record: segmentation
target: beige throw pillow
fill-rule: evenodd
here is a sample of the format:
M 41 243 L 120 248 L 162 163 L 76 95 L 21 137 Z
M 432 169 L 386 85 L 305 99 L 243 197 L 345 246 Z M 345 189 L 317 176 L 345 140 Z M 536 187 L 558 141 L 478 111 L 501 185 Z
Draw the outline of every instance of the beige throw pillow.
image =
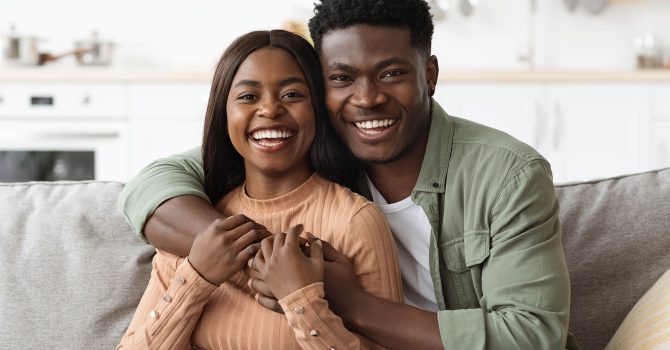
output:
M 661 277 L 645 294 L 635 305 L 626 317 L 614 335 L 607 347 L 607 350 L 628 350 L 637 349 L 666 350 L 670 349 L 670 270 L 668 270 Z

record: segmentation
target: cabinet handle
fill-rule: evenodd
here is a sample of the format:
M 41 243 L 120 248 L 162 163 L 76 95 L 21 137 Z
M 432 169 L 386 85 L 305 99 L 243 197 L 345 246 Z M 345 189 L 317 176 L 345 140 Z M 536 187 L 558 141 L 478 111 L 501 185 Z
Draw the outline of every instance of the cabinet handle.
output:
M 558 102 L 554 102 L 553 125 L 553 145 L 554 151 L 559 151 L 561 144 L 561 123 L 562 115 L 560 105 Z
M 534 131 L 535 138 L 534 143 L 534 147 L 541 150 L 545 132 L 546 127 L 545 123 L 543 110 L 540 101 L 536 100 L 535 101 L 534 105 L 535 109 L 535 115 L 536 121 Z

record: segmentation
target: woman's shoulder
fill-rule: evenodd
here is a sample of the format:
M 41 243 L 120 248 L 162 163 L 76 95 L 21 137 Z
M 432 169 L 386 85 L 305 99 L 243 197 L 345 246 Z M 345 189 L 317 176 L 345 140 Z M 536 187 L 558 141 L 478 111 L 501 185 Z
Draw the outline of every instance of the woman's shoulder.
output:
M 335 182 L 329 180 L 317 174 L 315 175 L 319 190 L 319 196 L 324 196 L 327 201 L 331 201 L 332 205 L 341 208 L 347 208 L 350 213 L 354 214 L 364 208 L 370 206 L 374 207 L 374 203 L 359 194 L 354 192 L 350 189 Z

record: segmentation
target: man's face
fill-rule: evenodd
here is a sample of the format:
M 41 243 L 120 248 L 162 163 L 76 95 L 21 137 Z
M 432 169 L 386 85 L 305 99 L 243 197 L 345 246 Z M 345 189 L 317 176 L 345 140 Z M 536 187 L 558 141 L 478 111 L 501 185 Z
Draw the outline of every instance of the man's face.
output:
M 346 143 L 356 157 L 367 163 L 387 163 L 402 157 L 403 153 L 415 144 L 418 138 L 428 130 L 430 119 L 430 97 L 429 88 L 434 88 L 437 77 L 437 61 L 435 57 L 426 59 L 412 46 L 409 29 L 403 28 L 355 25 L 346 28 L 330 31 L 322 38 L 321 51 L 321 62 L 326 83 L 326 101 L 331 121 L 341 139 Z

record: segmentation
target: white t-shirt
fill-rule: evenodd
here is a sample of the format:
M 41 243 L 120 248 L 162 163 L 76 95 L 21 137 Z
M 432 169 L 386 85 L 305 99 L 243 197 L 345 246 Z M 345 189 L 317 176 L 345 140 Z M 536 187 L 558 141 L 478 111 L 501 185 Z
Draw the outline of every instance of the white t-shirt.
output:
M 374 202 L 386 218 L 395 239 L 398 250 L 398 256 L 402 279 L 405 304 L 415 306 L 425 310 L 436 312 L 438 309 L 429 266 L 429 250 L 431 231 L 430 223 L 423 209 L 408 197 L 398 202 L 389 204 L 368 178 Z

